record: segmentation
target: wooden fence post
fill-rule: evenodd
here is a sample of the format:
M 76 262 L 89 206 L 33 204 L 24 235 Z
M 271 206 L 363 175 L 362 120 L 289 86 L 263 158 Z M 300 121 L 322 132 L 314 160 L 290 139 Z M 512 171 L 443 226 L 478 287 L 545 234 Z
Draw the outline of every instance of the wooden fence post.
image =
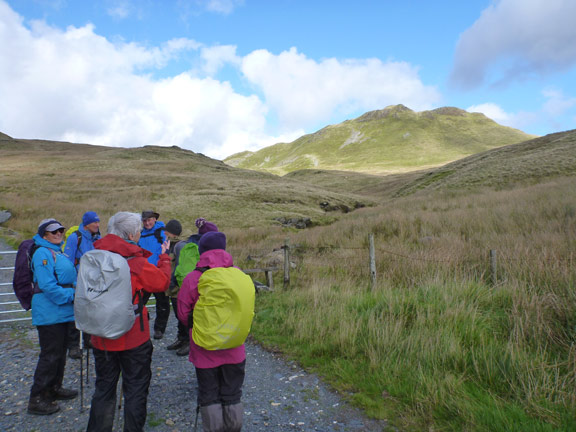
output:
M 491 282 L 494 287 L 497 283 L 497 257 L 496 250 L 490 250 L 490 260 L 491 278 Z
M 289 242 L 289 238 L 286 238 L 285 241 L 283 248 L 284 250 L 284 289 L 288 288 L 290 284 L 290 264 L 289 247 L 290 249 Z
M 369 244 L 370 266 L 370 271 L 371 285 L 372 291 L 375 291 L 376 287 L 376 264 L 375 255 L 374 234 L 370 232 L 369 237 Z

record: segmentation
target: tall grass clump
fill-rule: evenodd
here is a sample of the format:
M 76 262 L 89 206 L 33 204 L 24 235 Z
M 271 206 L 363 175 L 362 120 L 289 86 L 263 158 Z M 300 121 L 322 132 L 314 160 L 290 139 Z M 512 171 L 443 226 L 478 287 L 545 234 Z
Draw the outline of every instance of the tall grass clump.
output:
M 253 335 L 264 344 L 279 348 L 321 374 L 374 417 L 385 418 L 404 430 L 550 431 L 576 430 L 576 347 L 576 272 L 573 259 L 576 236 L 576 224 L 571 181 L 562 181 L 510 190 L 478 192 L 472 195 L 448 193 L 395 200 L 393 205 L 359 211 L 336 224 L 290 235 L 291 251 L 297 268 L 293 270 L 290 288 L 259 296 Z M 376 237 L 377 285 L 370 285 L 367 240 L 370 232 Z M 488 257 L 490 249 L 497 252 L 497 278 L 494 282 Z

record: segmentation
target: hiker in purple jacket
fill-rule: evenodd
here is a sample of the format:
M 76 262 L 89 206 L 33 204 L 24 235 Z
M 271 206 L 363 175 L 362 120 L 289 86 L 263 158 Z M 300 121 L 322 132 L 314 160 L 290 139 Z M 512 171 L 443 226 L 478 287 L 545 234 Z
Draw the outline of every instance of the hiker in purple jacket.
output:
M 204 432 L 222 431 L 231 432 L 240 431 L 242 426 L 243 406 L 241 402 L 242 390 L 245 374 L 246 357 L 244 344 L 234 348 L 209 351 L 199 346 L 192 339 L 192 329 L 190 329 L 190 347 L 189 360 L 194 364 L 198 383 L 198 405 L 202 418 Z M 233 257 L 225 251 L 226 243 L 226 236 L 220 232 L 208 232 L 202 236 L 199 242 L 200 259 L 196 268 L 206 267 L 213 268 L 233 266 Z M 194 270 L 185 277 L 178 296 L 178 316 L 181 322 L 187 325 L 189 317 L 199 299 L 198 284 L 202 271 Z

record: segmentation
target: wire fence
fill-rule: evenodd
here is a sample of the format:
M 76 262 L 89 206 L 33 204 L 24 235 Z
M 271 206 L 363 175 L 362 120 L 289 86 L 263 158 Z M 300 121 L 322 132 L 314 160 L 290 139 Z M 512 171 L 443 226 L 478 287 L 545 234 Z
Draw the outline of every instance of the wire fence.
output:
M 460 255 L 442 252 L 443 256 L 432 256 L 436 251 L 418 250 L 411 254 L 396 251 L 375 244 L 371 235 L 367 246 L 320 245 L 290 244 L 287 238 L 283 244 L 268 248 L 248 251 L 231 245 L 229 250 L 235 258 L 235 262 L 253 277 L 260 273 L 265 276 L 265 281 L 270 289 L 279 278 L 284 288 L 288 288 L 300 274 L 307 270 L 328 272 L 333 271 L 344 273 L 348 270 L 370 284 L 375 289 L 378 276 L 388 278 L 392 283 L 405 284 L 407 280 L 418 280 L 419 273 L 424 276 L 434 270 L 438 274 L 469 278 L 495 286 L 505 281 L 511 274 L 530 283 L 538 283 L 539 278 L 544 278 L 538 272 L 556 273 L 555 277 L 559 274 L 570 284 L 576 280 L 575 252 L 571 252 L 560 254 L 551 252 L 541 254 L 529 253 L 519 256 L 494 250 L 488 250 L 480 256 Z M 16 251 L 0 251 L 0 323 L 31 320 L 31 313 L 22 309 L 12 290 L 13 263 L 15 258 Z M 152 301 L 149 306 L 154 307 L 156 302 Z M 540 266 L 540 270 L 536 271 L 536 266 Z

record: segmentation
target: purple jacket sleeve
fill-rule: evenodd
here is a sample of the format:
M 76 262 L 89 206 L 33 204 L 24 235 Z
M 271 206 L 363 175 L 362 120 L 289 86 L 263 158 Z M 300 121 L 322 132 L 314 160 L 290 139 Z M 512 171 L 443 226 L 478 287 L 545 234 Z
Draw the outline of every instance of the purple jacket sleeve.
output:
M 199 297 L 198 290 L 198 282 L 202 273 L 195 270 L 188 274 L 184 279 L 180 290 L 178 294 L 177 307 L 178 305 L 178 317 L 181 323 L 188 327 L 188 316 L 193 309 Z

